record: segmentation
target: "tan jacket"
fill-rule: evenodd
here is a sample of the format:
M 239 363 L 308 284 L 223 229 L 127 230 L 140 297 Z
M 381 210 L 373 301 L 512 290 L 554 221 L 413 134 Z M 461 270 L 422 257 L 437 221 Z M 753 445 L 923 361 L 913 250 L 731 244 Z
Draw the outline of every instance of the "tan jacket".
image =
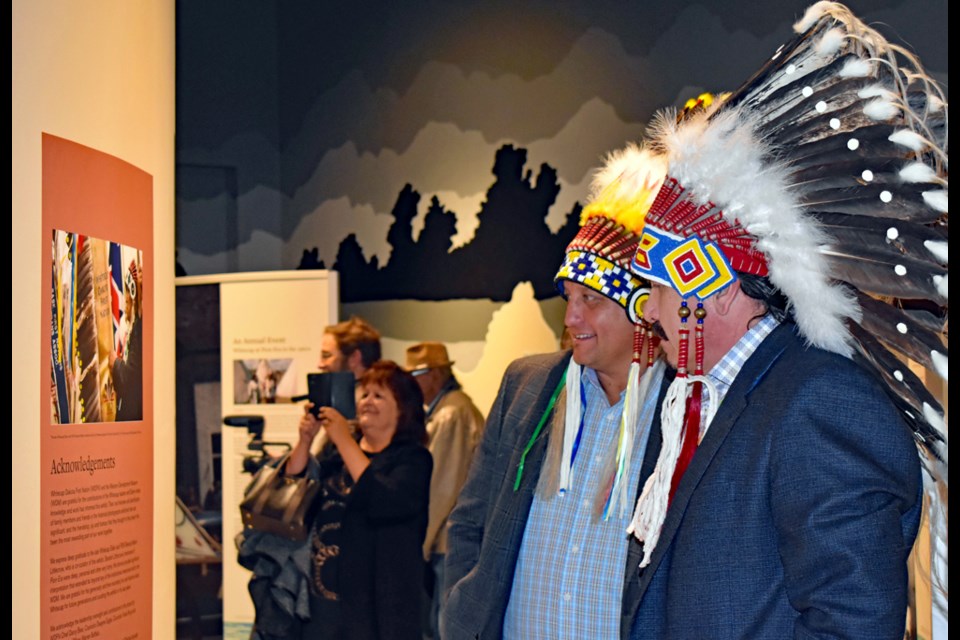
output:
M 484 417 L 465 393 L 458 388 L 447 392 L 441 397 L 427 421 L 428 445 L 434 464 L 430 488 L 429 518 L 423 549 L 424 559 L 429 560 L 431 554 L 445 554 L 447 549 L 446 523 L 466 479 L 470 464 L 484 427 Z

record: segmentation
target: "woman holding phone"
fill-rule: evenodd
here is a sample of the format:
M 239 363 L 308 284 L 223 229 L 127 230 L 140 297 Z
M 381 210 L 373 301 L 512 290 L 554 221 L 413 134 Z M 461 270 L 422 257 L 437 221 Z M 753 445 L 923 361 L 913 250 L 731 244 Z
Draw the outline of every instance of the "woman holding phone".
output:
M 427 524 L 432 457 L 425 447 L 426 435 L 422 393 L 414 378 L 393 362 L 380 360 L 360 376 L 357 400 L 357 431 L 353 433 L 346 418 L 333 407 L 319 407 L 314 415 L 308 402 L 299 425 L 299 438 L 287 461 L 285 471 L 289 476 L 304 473 L 309 465 L 318 465 L 322 485 L 310 539 L 312 577 L 310 587 L 310 620 L 302 623 L 299 638 L 317 638 L 421 640 L 420 604 L 423 576 L 421 549 Z M 314 458 L 310 452 L 311 445 L 322 429 L 333 445 Z

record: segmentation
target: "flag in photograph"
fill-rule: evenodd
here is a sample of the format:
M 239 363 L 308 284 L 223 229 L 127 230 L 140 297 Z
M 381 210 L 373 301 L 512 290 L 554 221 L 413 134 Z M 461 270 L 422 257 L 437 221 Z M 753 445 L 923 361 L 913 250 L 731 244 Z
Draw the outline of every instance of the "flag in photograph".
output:
M 121 256 L 121 244 L 109 242 L 110 251 L 111 293 L 111 303 L 114 343 L 114 348 L 118 357 L 122 357 L 123 346 L 120 332 L 121 322 L 123 291 L 123 278 Z

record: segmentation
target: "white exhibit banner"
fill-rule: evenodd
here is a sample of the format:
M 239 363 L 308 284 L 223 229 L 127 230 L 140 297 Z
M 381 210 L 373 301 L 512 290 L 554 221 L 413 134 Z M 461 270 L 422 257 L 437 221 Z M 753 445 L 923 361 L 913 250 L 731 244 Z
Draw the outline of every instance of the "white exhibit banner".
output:
M 291 403 L 289 398 L 307 393 L 307 374 L 317 370 L 321 338 L 325 327 L 337 322 L 338 294 L 337 273 L 323 270 L 292 271 L 222 275 L 220 283 L 221 360 L 221 401 L 223 418 L 245 416 L 253 423 L 260 416 L 264 423 L 263 443 L 295 443 L 299 419 L 303 412 L 302 403 Z M 255 463 L 261 455 L 282 453 L 284 446 L 252 442 L 252 436 L 240 418 L 241 426 L 223 426 L 222 433 L 223 619 L 225 638 L 249 638 L 254 618 L 254 607 L 248 591 L 250 572 L 238 564 L 235 538 L 243 529 L 238 505 L 252 476 L 244 467 L 245 458 Z

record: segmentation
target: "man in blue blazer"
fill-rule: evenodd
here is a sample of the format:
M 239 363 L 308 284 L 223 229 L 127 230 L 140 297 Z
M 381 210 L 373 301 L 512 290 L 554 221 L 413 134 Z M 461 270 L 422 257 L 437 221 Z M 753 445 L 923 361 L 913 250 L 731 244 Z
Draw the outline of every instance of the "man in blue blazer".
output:
M 899 296 L 946 307 L 944 239 L 935 228 L 946 216 L 932 194 L 947 181 L 938 161 L 900 145 L 905 133 L 938 131 L 933 109 L 904 117 L 902 107 L 935 100 L 933 84 L 904 93 L 918 69 L 899 71 L 893 61 L 900 53 L 838 3 L 817 3 L 797 25 L 798 38 L 784 46 L 745 86 L 715 101 L 708 97 L 678 117 L 662 113 L 647 145 L 660 151 L 668 164 L 666 177 L 645 215 L 632 271 L 653 283 L 642 313 L 662 339 L 663 355 L 676 371 L 659 412 L 655 469 L 643 487 L 629 530 L 642 546 L 631 546 L 630 555 L 639 579 L 629 596 L 632 638 L 725 640 L 851 638 L 898 640 L 904 636 L 908 599 L 908 558 L 918 530 L 923 491 L 918 443 L 933 475 L 942 460 L 939 405 L 903 362 L 906 356 L 946 375 L 946 352 L 935 330 L 936 314 L 904 314 Z M 617 164 L 605 191 L 629 193 L 648 160 L 637 153 Z M 845 78 L 869 74 L 877 51 L 892 52 L 870 91 L 863 91 L 865 79 L 839 85 L 832 69 L 843 64 Z M 893 108 L 879 110 L 878 94 Z
M 735 374 L 684 473 L 680 476 L 647 564 L 639 572 L 632 637 L 656 639 L 681 638 L 754 639 L 801 638 L 903 638 L 907 600 L 907 560 L 917 531 L 922 501 L 919 461 L 909 430 L 877 381 L 854 362 L 839 355 L 805 345 L 793 322 L 775 320 L 782 311 L 744 293 L 753 285 L 741 286 L 749 276 L 742 279 L 703 303 L 712 334 L 704 341 L 723 354 L 720 360 L 706 356 L 703 367 L 722 379 L 727 364 Z M 645 310 L 649 319 L 662 322 L 664 354 L 676 366 L 678 293 L 656 283 Z M 738 370 L 734 363 L 755 345 Z M 634 548 L 635 571 L 643 556 Z

